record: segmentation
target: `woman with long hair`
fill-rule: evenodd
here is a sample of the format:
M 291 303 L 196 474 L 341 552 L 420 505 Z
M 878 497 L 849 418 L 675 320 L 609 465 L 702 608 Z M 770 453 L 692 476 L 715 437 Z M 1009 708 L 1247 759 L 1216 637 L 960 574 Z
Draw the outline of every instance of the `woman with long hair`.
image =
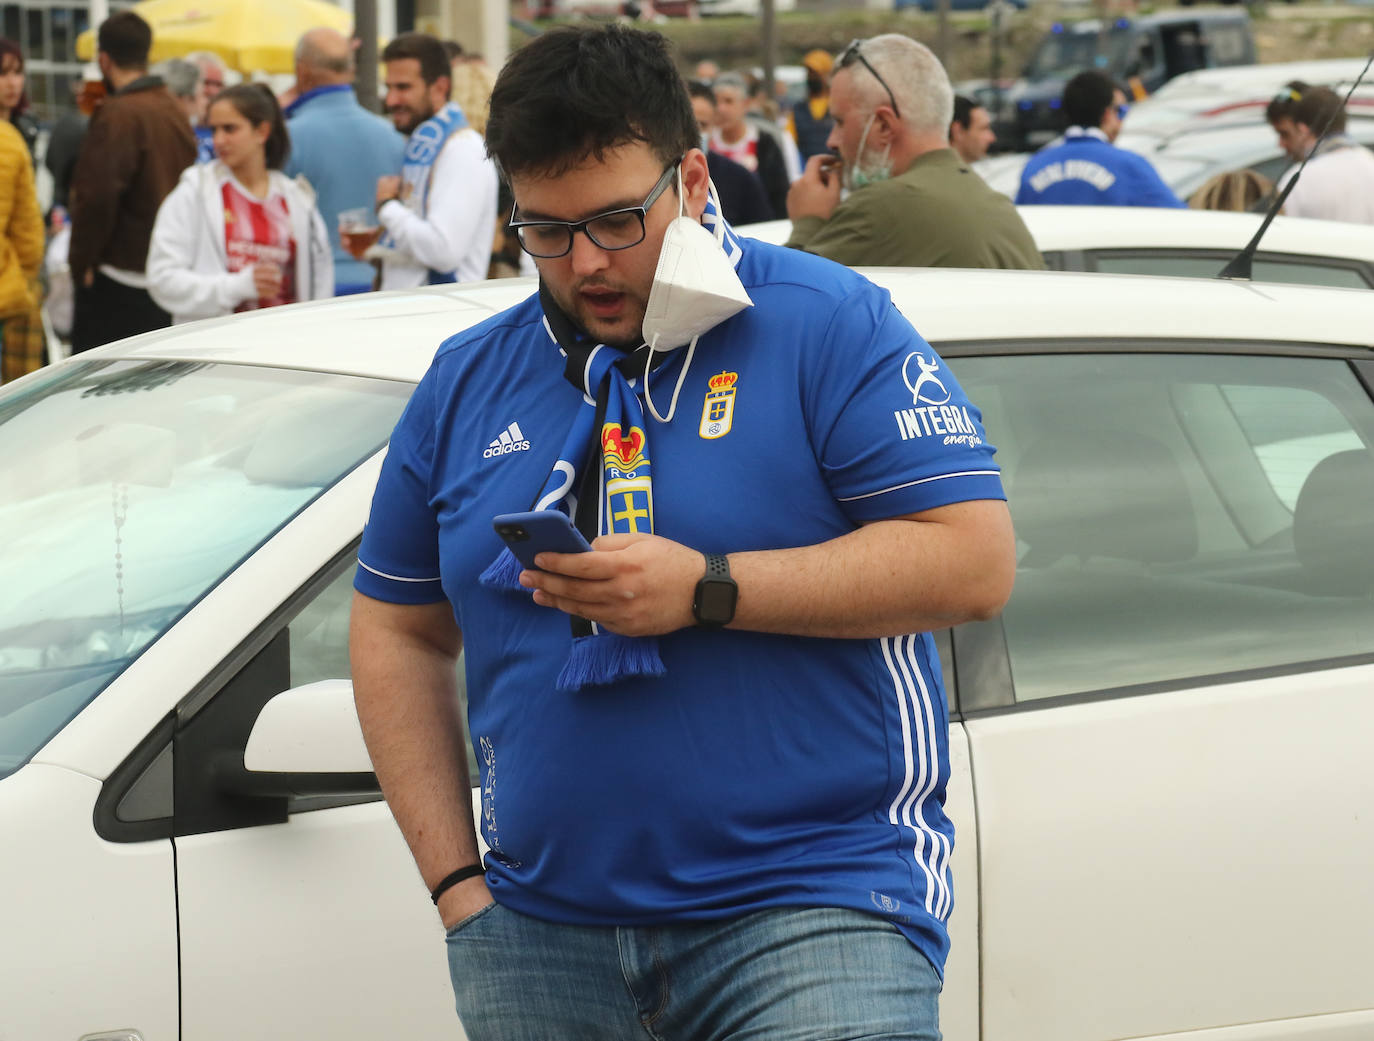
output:
M 7 121 L 14 125 L 24 139 L 31 157 L 40 128 L 36 120 L 27 113 L 30 104 L 26 89 L 25 61 L 19 45 L 8 38 L 0 37 L 0 120 Z
M 333 261 L 328 237 L 309 185 L 280 173 L 291 146 L 281 110 L 270 90 L 258 84 L 241 84 L 222 91 L 210 106 L 208 116 L 217 158 L 211 163 L 189 167 L 159 209 L 150 244 L 147 272 L 150 294 L 176 323 L 333 295 Z
M 14 42 L 0 37 L 0 382 L 7 382 L 43 366 L 45 343 L 41 313 L 42 293 L 38 278 L 44 250 L 44 226 L 37 202 L 30 144 L 23 136 L 22 127 L 14 121 L 27 106 L 22 55 Z

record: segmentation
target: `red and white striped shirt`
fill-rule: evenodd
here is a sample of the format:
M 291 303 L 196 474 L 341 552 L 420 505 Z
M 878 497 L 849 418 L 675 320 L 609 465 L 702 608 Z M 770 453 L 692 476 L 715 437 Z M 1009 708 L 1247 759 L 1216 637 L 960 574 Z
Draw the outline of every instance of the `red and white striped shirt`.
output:
M 286 199 L 278 192 L 263 200 L 258 199 L 231 178 L 222 186 L 228 270 L 233 273 L 263 262 L 276 263 L 284 274 L 280 291 L 275 297 L 250 299 L 236 307 L 237 312 L 296 302 L 295 269 L 296 244 L 292 236 L 290 219 Z

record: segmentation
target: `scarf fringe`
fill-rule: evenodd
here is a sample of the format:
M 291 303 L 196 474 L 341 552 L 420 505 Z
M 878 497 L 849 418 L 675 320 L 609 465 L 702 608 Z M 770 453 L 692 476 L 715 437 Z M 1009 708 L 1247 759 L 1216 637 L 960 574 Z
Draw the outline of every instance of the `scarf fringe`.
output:
M 519 574 L 524 570 L 524 566 L 508 547 L 504 547 L 501 553 L 478 578 L 479 584 L 485 588 L 515 591 L 527 591 L 519 583 Z
M 574 637 L 569 657 L 558 677 L 556 686 L 561 690 L 576 690 L 586 686 L 602 685 L 629 678 L 666 675 L 666 669 L 660 657 L 657 637 L 634 638 L 608 632 L 593 635 Z

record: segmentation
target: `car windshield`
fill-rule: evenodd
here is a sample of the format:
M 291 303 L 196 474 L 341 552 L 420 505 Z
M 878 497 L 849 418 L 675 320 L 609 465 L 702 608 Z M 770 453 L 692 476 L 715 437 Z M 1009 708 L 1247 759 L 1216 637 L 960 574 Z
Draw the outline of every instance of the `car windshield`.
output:
M 1116 72 L 1123 63 L 1131 40 L 1130 31 L 1114 28 L 1103 34 L 1092 32 L 1053 32 L 1040 43 L 1026 68 L 1025 77 L 1031 80 L 1056 79 L 1065 81 L 1083 69 L 1094 67 Z
M 252 366 L 179 362 L 91 360 L 61 365 L 0 394 L 0 589 L 0 778 L 18 768 L 234 567 L 321 493 L 385 443 L 412 387 L 395 382 Z

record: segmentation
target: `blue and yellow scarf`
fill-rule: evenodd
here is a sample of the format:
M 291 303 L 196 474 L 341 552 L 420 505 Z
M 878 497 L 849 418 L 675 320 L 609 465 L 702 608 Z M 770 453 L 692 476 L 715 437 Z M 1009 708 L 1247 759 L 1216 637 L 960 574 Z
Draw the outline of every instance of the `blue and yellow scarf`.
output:
M 557 460 L 529 509 L 564 511 L 589 542 L 601 534 L 654 533 L 652 475 L 646 424 L 641 397 L 646 363 L 653 367 L 666 361 L 672 352 L 653 352 L 645 345 L 629 353 L 587 340 L 566 317 L 541 282 L 540 295 L 547 332 L 565 356 L 564 378 L 582 391 L 583 400 Z M 595 623 L 572 615 L 572 650 L 557 680 L 558 689 L 573 690 L 635 676 L 664 674 L 656 637 L 626 637 L 605 630 Z M 507 547 L 479 579 L 484 586 L 528 592 L 517 582 L 522 566 Z

